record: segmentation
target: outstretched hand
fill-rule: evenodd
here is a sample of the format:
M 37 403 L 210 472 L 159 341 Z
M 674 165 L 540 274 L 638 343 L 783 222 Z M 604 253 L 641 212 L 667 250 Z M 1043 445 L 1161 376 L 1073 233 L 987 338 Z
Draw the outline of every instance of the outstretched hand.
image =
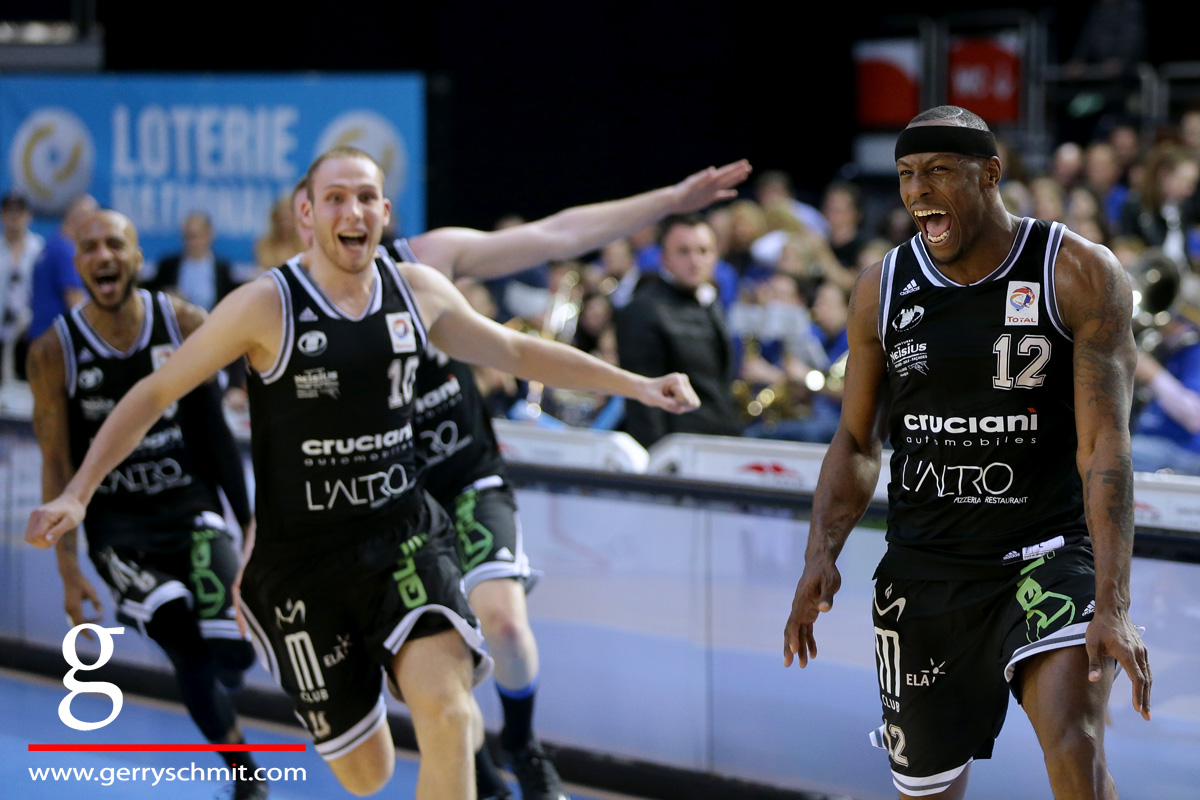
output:
M 62 495 L 54 500 L 39 507 L 32 512 L 24 537 L 26 542 L 41 549 L 50 549 L 66 533 L 79 525 L 85 517 L 85 507 L 77 500 L 66 495 Z
M 1103 673 L 1102 665 L 1105 657 L 1115 658 L 1128 674 L 1132 683 L 1132 705 L 1147 720 L 1151 719 L 1150 699 L 1152 679 L 1147 650 L 1137 629 L 1132 625 L 1126 612 L 1107 612 L 1097 611 L 1086 631 L 1085 644 L 1089 660 L 1088 680 L 1093 682 L 1101 680 Z
M 637 400 L 648 406 L 661 408 L 677 415 L 698 409 L 701 403 L 687 376 L 681 373 L 671 373 L 655 379 L 648 379 L 643 383 Z
M 790 667 L 794 657 L 798 659 L 801 668 L 806 667 L 809 660 L 818 654 L 813 631 L 813 626 L 819 614 L 831 610 L 833 603 L 833 597 L 840 588 L 841 580 L 840 573 L 832 562 L 808 562 L 796 588 L 791 611 L 785 627 L 784 640 L 784 667 Z
M 688 213 L 700 210 L 718 201 L 735 198 L 737 194 L 735 187 L 745 181 L 753 169 L 747 160 L 743 159 L 718 168 L 711 167 L 693 174 L 673 187 L 677 197 L 673 208 L 674 213 Z

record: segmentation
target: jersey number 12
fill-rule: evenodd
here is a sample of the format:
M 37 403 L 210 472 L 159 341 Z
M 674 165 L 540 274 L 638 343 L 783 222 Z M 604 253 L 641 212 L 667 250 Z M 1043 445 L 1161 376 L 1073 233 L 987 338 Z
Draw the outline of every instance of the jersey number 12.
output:
M 1031 335 L 1022 336 L 1017 345 L 1017 354 L 1021 356 L 1033 355 L 1032 359 L 1015 378 L 1015 387 L 1029 389 L 1041 386 L 1045 379 L 1043 371 L 1051 356 L 1051 342 L 1044 335 Z M 1014 380 L 1010 372 L 1011 349 L 1011 334 L 1006 333 L 999 336 L 992 348 L 997 357 L 997 370 L 993 380 L 993 388 L 1009 390 L 1014 389 Z

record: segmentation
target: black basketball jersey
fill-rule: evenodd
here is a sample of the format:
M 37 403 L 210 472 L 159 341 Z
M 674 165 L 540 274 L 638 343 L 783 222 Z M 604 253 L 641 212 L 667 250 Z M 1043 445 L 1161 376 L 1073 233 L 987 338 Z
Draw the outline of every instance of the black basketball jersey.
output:
M 360 318 L 352 318 L 335 306 L 296 259 L 268 273 L 277 285 L 283 308 L 283 333 L 277 360 L 267 372 L 247 371 L 251 416 L 251 449 L 256 482 L 257 534 L 256 549 L 297 555 L 341 546 L 349 539 L 402 528 L 421 499 L 414 490 L 417 468 L 412 415 L 417 368 L 427 344 L 426 331 L 410 286 L 390 259 L 377 258 L 372 266 L 375 276 L 372 297 Z
M 486 405 L 477 387 L 470 367 L 431 347 L 418 368 L 415 404 L 415 419 L 418 427 L 424 465 L 423 477 L 426 489 L 443 505 L 447 505 L 468 486 L 482 478 L 504 474 L 504 465 Z M 406 239 L 397 239 L 394 244 L 398 257 L 409 262 L 419 262 Z
M 880 571 L 930 578 L 961 576 L 964 565 L 991 571 L 1039 552 L 1039 543 L 1085 535 L 1081 482 L 1076 465 L 1076 433 L 1071 336 L 1061 318 L 1055 295 L 1055 261 L 1065 230 L 1063 224 L 1023 218 L 1008 256 L 989 276 L 971 285 L 960 285 L 944 276 L 930 257 L 919 234 L 884 258 L 880 285 L 879 332 L 886 356 L 891 399 L 889 426 L 892 455 L 887 539 L 890 546 Z
M 103 479 L 88 506 L 85 528 L 90 547 L 134 547 L 143 551 L 170 550 L 189 540 L 198 518 L 207 512 L 220 518 L 221 503 L 214 487 L 198 476 L 181 428 L 177 403 L 171 405 L 127 458 Z M 79 306 L 54 321 L 65 359 L 70 455 L 76 469 L 81 464 L 96 433 L 118 401 L 140 380 L 156 370 L 182 342 L 182 334 L 169 296 L 138 290 L 144 309 L 143 325 L 132 347 L 124 353 L 115 349 L 96 332 Z

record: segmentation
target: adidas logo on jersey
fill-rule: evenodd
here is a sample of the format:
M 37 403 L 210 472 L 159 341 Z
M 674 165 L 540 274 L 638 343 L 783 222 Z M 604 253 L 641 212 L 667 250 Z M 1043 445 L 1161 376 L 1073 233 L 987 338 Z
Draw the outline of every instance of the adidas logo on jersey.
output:
M 1004 557 L 1003 561 L 1006 563 L 1017 560 L 1021 558 L 1021 553 L 1015 550 L 1010 552 Z
M 85 348 L 78 354 L 77 362 L 81 364 L 89 363 L 95 360 L 95 356 L 90 349 Z
M 496 558 L 502 560 L 511 561 L 515 560 L 514 556 L 510 550 L 506 547 L 502 547 L 496 554 Z
M 1094 614 L 1095 608 L 1095 601 L 1091 600 L 1087 605 L 1080 616 L 1084 617 Z
M 905 296 L 919 290 L 919 287 L 914 278 L 898 293 L 902 296 Z
M 302 322 L 315 322 L 318 318 L 311 308 L 307 307 L 298 315 L 298 320 Z

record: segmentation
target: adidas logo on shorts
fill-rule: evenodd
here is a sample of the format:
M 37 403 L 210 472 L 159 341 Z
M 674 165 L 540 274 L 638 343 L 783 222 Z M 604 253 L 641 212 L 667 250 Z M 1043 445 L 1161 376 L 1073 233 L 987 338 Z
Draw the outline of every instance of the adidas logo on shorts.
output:
M 1091 600 L 1087 605 L 1080 616 L 1086 617 L 1094 614 L 1095 608 L 1095 601 Z

